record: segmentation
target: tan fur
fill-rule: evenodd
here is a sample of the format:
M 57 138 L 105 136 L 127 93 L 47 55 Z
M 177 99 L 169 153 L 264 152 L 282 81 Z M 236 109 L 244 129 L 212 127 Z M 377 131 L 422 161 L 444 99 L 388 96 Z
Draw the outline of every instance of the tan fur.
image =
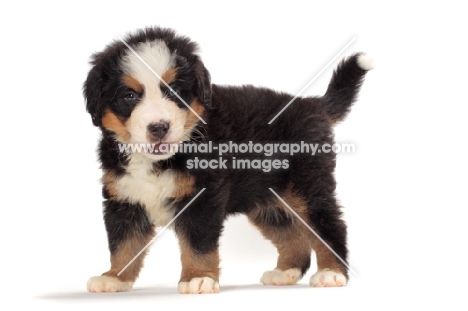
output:
M 115 133 L 121 141 L 129 141 L 130 137 L 130 134 L 127 129 L 125 125 L 114 113 L 109 110 L 106 110 L 102 119 L 102 126 L 107 129 Z
M 308 240 L 316 254 L 318 271 L 319 270 L 327 268 L 334 271 L 341 272 L 345 272 L 342 267 L 339 263 L 335 255 L 318 239 L 316 235 L 311 232 L 303 223 L 298 223 L 300 229 L 305 236 L 303 237 Z M 283 199 L 290 207 L 294 209 L 299 216 L 318 234 L 321 235 L 317 230 L 311 223 L 308 216 L 307 209 L 307 205 L 304 199 L 293 191 L 291 185 L 283 195 Z M 287 209 L 287 207 L 281 202 L 282 206 Z
M 316 254 L 318 271 L 319 270 L 327 268 L 334 271 L 346 273 L 345 272 L 342 267 L 339 263 L 335 255 L 318 239 L 316 235 L 311 232 L 303 223 L 299 223 L 300 229 L 303 233 L 305 237 L 310 243 L 312 247 Z M 283 199 L 289 206 L 295 210 L 298 214 L 316 233 L 320 235 L 320 234 L 310 221 L 308 215 L 307 210 L 307 206 L 304 199 L 293 191 L 291 185 L 283 195 Z M 288 208 L 281 203 L 283 207 L 287 209 Z
M 184 128 L 187 130 L 192 130 L 192 128 L 196 125 L 199 120 L 197 116 L 190 110 L 189 110 L 185 121 Z M 200 102 L 196 98 L 190 105 L 191 108 L 200 116 L 202 116 L 204 112 L 204 108 Z
M 171 68 L 167 70 L 161 75 L 161 79 L 167 84 L 169 84 L 175 81 L 176 76 L 177 72 L 177 68 Z
M 319 271 L 323 269 L 329 269 L 336 272 L 340 272 L 346 274 L 345 270 L 336 257 L 314 234 L 310 234 L 312 243 L 312 247 L 316 253 L 317 262 L 317 266 Z M 329 246 L 333 248 L 330 244 Z
M 116 188 L 115 189 L 115 185 L 117 178 L 113 172 L 109 171 L 105 170 L 102 179 L 102 183 L 104 187 L 108 193 L 111 198 L 115 198 L 118 197 L 118 192 Z
M 335 271 L 344 273 L 344 270 L 333 253 L 299 220 L 291 212 L 280 200 L 277 200 L 274 208 L 270 207 L 270 211 L 275 208 L 280 209 L 290 216 L 293 223 L 291 226 L 280 229 L 276 227 L 266 226 L 262 222 L 257 220 L 265 217 L 265 212 L 261 210 L 262 206 L 247 215 L 249 219 L 261 232 L 267 239 L 271 240 L 273 244 L 277 247 L 279 255 L 276 268 L 284 271 L 291 268 L 300 268 L 310 256 L 312 248 L 316 252 L 317 260 L 317 265 L 319 270 L 326 268 Z M 294 192 L 291 186 L 282 194 L 283 200 L 317 233 L 319 234 L 310 222 L 308 217 L 306 201 L 298 194 Z M 274 217 L 274 211 L 271 211 L 269 217 Z
M 124 75 L 122 79 L 124 84 L 133 90 L 138 93 L 142 93 L 143 91 L 143 87 L 137 79 L 131 75 L 127 75 Z
M 191 196 L 195 194 L 195 180 L 193 176 L 192 175 L 184 174 L 177 174 L 175 180 L 176 189 L 175 190 L 172 196 L 175 200 L 179 200 L 185 197 L 187 197 Z
M 259 207 L 247 215 L 249 219 L 261 232 L 267 239 L 271 240 L 273 244 L 277 247 L 279 255 L 276 268 L 284 271 L 291 268 L 301 268 L 306 260 L 310 260 L 310 256 L 312 247 L 307 228 L 297 219 L 283 203 L 279 201 L 269 209 L 280 209 L 286 213 L 292 219 L 292 225 L 284 228 L 279 228 L 271 226 L 267 226 L 261 221 L 257 220 L 264 219 L 265 215 L 260 214 L 265 207 Z M 295 194 L 289 189 L 283 196 L 284 200 L 300 215 L 305 213 L 307 207 L 303 199 Z M 269 212 L 274 214 L 274 211 Z
M 179 243 L 181 251 L 182 272 L 181 275 L 180 282 L 188 282 L 194 278 L 199 277 L 208 277 L 212 278 L 215 282 L 219 282 L 219 271 L 220 273 L 219 264 L 220 260 L 218 250 L 212 253 L 206 254 L 199 254 L 195 252 L 188 242 L 184 237 L 179 237 Z
M 280 229 L 266 226 L 256 225 L 264 236 L 271 241 L 277 248 L 279 256 L 277 262 L 277 269 L 284 271 L 293 268 L 302 268 L 305 261 L 310 260 L 310 256 L 312 248 L 307 236 L 301 227 L 299 223 L 295 222 L 290 228 L 284 229 Z
M 119 245 L 117 250 L 111 257 L 111 269 L 107 272 L 102 275 L 117 277 L 120 281 L 127 282 L 134 282 L 138 276 L 141 269 L 143 265 L 143 261 L 146 254 L 146 251 L 136 258 L 126 269 L 123 273 L 118 276 L 117 275 L 134 257 L 140 251 L 149 243 L 154 235 L 154 231 L 152 234 L 147 236 L 137 235 L 131 237 L 126 240 Z
M 307 216 L 307 204 L 304 198 L 293 190 L 293 188 L 291 184 L 290 183 L 286 190 L 281 196 L 284 201 L 297 213 L 305 220 L 308 219 Z M 287 206 L 283 205 L 285 204 L 279 200 L 278 201 L 278 206 L 286 212 L 286 213 L 291 214 L 291 213 Z

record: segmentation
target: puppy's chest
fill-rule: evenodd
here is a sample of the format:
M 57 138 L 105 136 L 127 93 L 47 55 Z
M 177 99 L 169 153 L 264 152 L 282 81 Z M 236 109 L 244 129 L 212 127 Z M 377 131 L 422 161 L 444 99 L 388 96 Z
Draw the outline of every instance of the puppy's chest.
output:
M 115 187 L 120 199 L 133 203 L 138 203 L 145 207 L 153 223 L 157 226 L 164 226 L 173 218 L 174 214 L 170 207 L 166 203 L 168 198 L 172 197 L 175 191 L 175 174 L 169 170 L 157 174 L 152 171 L 150 166 L 143 163 L 131 163 L 128 167 L 125 175 L 116 180 Z

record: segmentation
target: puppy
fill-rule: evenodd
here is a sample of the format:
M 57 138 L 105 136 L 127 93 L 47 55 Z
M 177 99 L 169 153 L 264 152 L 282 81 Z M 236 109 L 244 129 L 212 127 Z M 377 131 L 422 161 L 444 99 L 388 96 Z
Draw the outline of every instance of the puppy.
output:
M 86 107 L 94 124 L 102 130 L 99 153 L 103 174 L 104 220 L 108 238 L 111 266 L 109 271 L 88 281 L 87 287 L 90 292 L 130 291 L 143 265 L 146 247 L 156 235 L 155 227 L 168 226 L 175 230 L 180 245 L 182 268 L 178 289 L 180 293 L 219 293 L 219 257 L 218 246 L 224 220 L 230 215 L 243 214 L 277 247 L 279 255 L 276 268 L 263 274 L 261 282 L 267 285 L 293 285 L 309 270 L 311 251 L 316 251 L 318 270 L 310 279 L 311 286 L 344 286 L 348 280 L 346 230 L 335 196 L 336 183 L 334 178 L 335 156 L 334 152 L 322 152 L 311 155 L 307 146 L 333 146 L 333 125 L 345 117 L 357 95 L 366 73 L 374 64 L 366 54 L 355 54 L 342 61 L 335 70 L 325 95 L 321 97 L 297 97 L 284 112 L 278 114 L 294 96 L 248 85 L 236 87 L 211 84 L 209 73 L 197 53 L 197 45 L 189 39 L 164 28 L 147 28 L 128 35 L 124 40 L 113 42 L 103 51 L 92 56 L 92 67 L 84 84 Z M 300 145 L 302 152 L 291 152 L 294 146 Z M 129 147 L 147 146 L 138 150 Z M 176 144 L 180 150 L 169 148 Z

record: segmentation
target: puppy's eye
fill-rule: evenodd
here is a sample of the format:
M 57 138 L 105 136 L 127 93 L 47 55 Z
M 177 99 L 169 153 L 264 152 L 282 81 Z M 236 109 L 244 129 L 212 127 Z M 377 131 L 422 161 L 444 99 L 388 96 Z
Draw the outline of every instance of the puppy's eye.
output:
M 179 90 L 175 87 L 170 87 L 172 88 L 167 88 L 165 92 L 165 95 L 170 98 L 175 98 L 179 92 Z
M 133 102 L 138 99 L 138 97 L 134 92 L 130 92 L 126 94 L 125 94 L 124 98 L 126 101 Z

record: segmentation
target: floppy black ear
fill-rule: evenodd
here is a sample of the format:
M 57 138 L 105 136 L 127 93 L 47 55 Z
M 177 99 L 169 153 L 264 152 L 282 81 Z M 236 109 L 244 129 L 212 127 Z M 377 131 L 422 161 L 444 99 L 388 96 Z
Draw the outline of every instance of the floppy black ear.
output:
M 86 102 L 86 107 L 87 111 L 91 114 L 93 124 L 96 126 L 100 126 L 102 121 L 103 108 L 102 97 L 102 77 L 101 70 L 95 65 L 90 71 L 86 80 L 83 87 L 83 91 Z
M 195 73 L 197 81 L 196 84 L 196 95 L 203 106 L 207 109 L 211 109 L 212 100 L 212 96 L 211 79 L 210 75 L 208 71 L 202 62 L 198 57 L 194 65 L 195 69 Z

